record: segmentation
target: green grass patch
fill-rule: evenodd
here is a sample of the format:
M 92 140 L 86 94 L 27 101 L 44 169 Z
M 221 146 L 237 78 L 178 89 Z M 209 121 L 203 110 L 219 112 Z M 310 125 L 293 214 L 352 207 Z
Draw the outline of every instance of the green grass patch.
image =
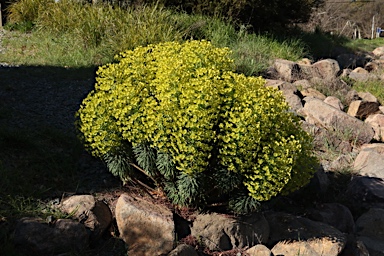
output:
M 354 83 L 353 88 L 354 89 L 357 91 L 365 92 L 369 92 L 375 96 L 379 101 L 382 105 L 384 102 L 384 82 L 380 80 L 376 80 L 378 81 L 374 81 L 358 82 Z
M 345 45 L 355 51 L 361 51 L 370 52 L 374 50 L 375 48 L 380 47 L 384 45 L 384 38 L 376 38 L 374 39 L 364 39 L 352 40 L 348 41 Z
M 199 15 L 188 15 L 184 13 L 179 13 L 157 6 L 144 6 L 136 8 L 121 9 L 110 5 L 95 5 L 81 4 L 75 1 L 65 0 L 58 3 L 50 3 L 44 0 L 36 0 L 35 3 L 40 11 L 31 16 L 14 18 L 8 26 L 10 28 L 19 22 L 23 24 L 29 19 L 33 19 L 34 28 L 31 33 L 7 33 L 4 44 L 8 50 L 0 56 L 0 60 L 10 63 L 28 65 L 42 65 L 75 67 L 96 66 L 113 61 L 113 56 L 119 52 L 139 46 L 168 41 L 180 41 L 192 39 L 211 41 L 217 47 L 230 47 L 233 51 L 237 70 L 248 75 L 257 74 L 270 65 L 272 59 L 276 57 L 297 60 L 305 55 L 305 45 L 298 39 L 278 40 L 268 36 L 259 36 L 247 33 L 246 27 L 236 30 L 233 25 L 216 18 Z M 27 8 L 33 8 L 23 1 L 16 4 L 25 4 Z

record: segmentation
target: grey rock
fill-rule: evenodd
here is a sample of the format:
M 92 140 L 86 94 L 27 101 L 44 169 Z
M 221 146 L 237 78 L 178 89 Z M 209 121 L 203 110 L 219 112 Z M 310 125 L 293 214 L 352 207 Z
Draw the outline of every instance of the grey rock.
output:
M 167 255 L 170 256 L 198 256 L 198 254 L 195 249 L 191 246 L 186 244 L 180 244 L 173 250 Z
M 384 207 L 384 179 L 366 177 L 362 176 L 355 176 L 348 185 L 348 187 L 345 194 L 345 198 L 351 203 L 349 204 L 359 208 L 368 208 L 376 206 Z
M 357 235 L 359 240 L 363 241 L 368 250 L 371 255 L 384 255 L 384 209 L 376 208 L 372 208 L 367 212 L 365 213 L 357 219 L 356 224 L 356 229 Z
M 267 241 L 269 234 L 269 225 L 262 214 L 254 214 L 250 216 L 242 217 L 231 217 L 213 213 L 211 214 L 202 214 L 197 216 L 191 228 L 191 234 L 196 237 L 202 239 L 205 245 L 211 250 L 230 250 L 236 248 L 250 247 L 260 243 L 264 243 Z
M 353 217 L 351 211 L 345 206 L 341 204 L 337 203 L 324 203 L 326 204 L 317 205 L 317 207 L 309 210 L 306 216 L 307 217 L 312 220 L 322 222 L 334 227 L 343 233 L 353 234 L 355 230 L 355 225 Z
M 84 225 L 76 221 L 65 219 L 58 219 L 53 225 L 49 225 L 39 218 L 21 218 L 15 228 L 14 237 L 14 244 L 23 250 L 26 255 L 55 255 L 60 253 L 81 252 L 89 248 L 89 237 Z
M 379 178 L 384 179 L 384 144 L 378 143 L 374 143 L 376 144 L 372 144 L 362 145 L 361 149 L 354 162 L 354 168 L 358 174 L 363 176 Z
M 250 256 L 271 256 L 273 255 L 270 249 L 264 245 L 260 244 L 258 244 L 252 247 L 247 250 L 246 249 L 246 253 Z
M 68 214 L 71 214 L 73 217 L 81 222 L 92 231 L 92 239 L 97 239 L 101 237 L 104 232 L 105 232 L 112 222 L 112 214 L 108 206 L 104 202 L 100 201 L 96 201 L 92 195 L 76 195 L 64 199 L 59 207 L 60 209 Z

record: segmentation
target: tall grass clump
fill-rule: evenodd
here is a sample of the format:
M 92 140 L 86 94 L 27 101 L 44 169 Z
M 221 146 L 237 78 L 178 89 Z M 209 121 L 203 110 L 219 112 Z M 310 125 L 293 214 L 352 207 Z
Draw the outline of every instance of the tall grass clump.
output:
M 17 24 L 28 23 L 34 24 L 37 20 L 39 17 L 39 12 L 47 8 L 47 6 L 53 1 L 51 0 L 18 0 L 8 6 L 7 10 L 8 12 L 8 21 L 13 24 Z
M 117 52 L 128 49 L 132 49 L 137 46 L 166 41 L 181 40 L 182 34 L 175 27 L 174 21 L 171 17 L 172 12 L 157 6 L 144 6 L 133 8 L 123 9 L 106 4 L 82 4 L 78 2 L 70 0 L 63 0 L 57 3 L 51 3 L 45 11 L 40 13 L 36 26 L 40 30 L 44 30 L 57 35 L 64 33 L 74 35 L 83 43 L 85 48 L 99 47 L 110 54 L 114 54 Z
M 9 28 L 18 28 L 18 24 L 27 21 L 33 24 L 34 34 L 27 41 L 23 48 L 23 54 L 28 54 L 25 50 L 29 40 L 36 40 L 32 50 L 33 54 L 45 54 L 52 60 L 58 58 L 47 52 L 47 44 L 50 49 L 57 48 L 63 57 L 69 55 L 73 60 L 69 62 L 81 64 L 82 63 L 101 65 L 100 61 L 107 62 L 112 60 L 114 55 L 121 51 L 134 48 L 138 46 L 167 41 L 181 41 L 184 33 L 177 28 L 171 11 L 155 5 L 151 6 L 140 6 L 124 9 L 104 3 L 94 4 L 82 3 L 78 1 L 64 0 L 57 2 L 46 0 L 32 0 L 33 5 L 29 4 L 31 0 L 21 0 L 10 5 Z M 73 42 L 74 48 L 67 49 L 67 41 Z M 21 12 L 17 10 L 29 8 L 34 10 Z M 51 43 L 44 39 L 52 39 Z M 34 15 L 28 15 L 30 11 Z M 39 44 L 39 40 L 45 41 Z

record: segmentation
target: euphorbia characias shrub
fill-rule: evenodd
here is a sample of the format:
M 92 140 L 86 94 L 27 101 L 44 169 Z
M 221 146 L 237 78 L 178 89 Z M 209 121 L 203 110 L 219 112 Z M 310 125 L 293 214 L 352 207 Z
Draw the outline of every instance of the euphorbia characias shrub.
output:
M 231 199 L 238 212 L 248 212 L 232 198 L 240 197 L 245 204 L 268 200 L 280 193 L 288 193 L 305 185 L 313 174 L 314 159 L 311 152 L 311 137 L 301 129 L 298 118 L 291 112 L 281 93 L 273 88 L 264 86 L 265 82 L 261 77 L 248 77 L 233 72 L 233 60 L 229 57 L 231 52 L 228 48 L 217 48 L 207 41 L 189 41 L 182 43 L 170 42 L 147 46 L 124 52 L 116 57 L 116 62 L 100 67 L 97 73 L 95 88 L 84 100 L 77 114 L 78 118 L 77 123 L 83 142 L 92 154 L 106 161 L 111 171 L 126 180 L 135 175 L 135 170 L 131 164 L 139 165 L 167 194 L 175 204 L 194 205 L 215 201 L 213 197 Z

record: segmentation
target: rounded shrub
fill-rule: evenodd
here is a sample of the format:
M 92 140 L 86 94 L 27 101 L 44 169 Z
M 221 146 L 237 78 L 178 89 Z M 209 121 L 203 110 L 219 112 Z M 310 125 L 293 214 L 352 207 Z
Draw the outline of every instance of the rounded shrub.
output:
M 288 193 L 306 185 L 313 173 L 314 159 L 311 152 L 311 137 L 301 129 L 298 118 L 291 112 L 282 94 L 273 88 L 264 86 L 265 82 L 261 77 L 248 77 L 233 72 L 233 60 L 229 57 L 231 53 L 228 48 L 217 48 L 206 41 L 190 41 L 183 43 L 170 42 L 147 46 L 124 52 L 116 57 L 116 62 L 100 67 L 98 71 L 95 88 L 84 100 L 77 114 L 78 118 L 77 123 L 82 140 L 91 153 L 105 161 L 112 172 L 126 181 L 135 177 L 143 172 L 153 180 L 157 186 L 163 189 L 174 204 L 200 206 L 222 200 L 237 212 L 248 212 L 255 209 L 259 201 L 268 200 L 280 193 Z

